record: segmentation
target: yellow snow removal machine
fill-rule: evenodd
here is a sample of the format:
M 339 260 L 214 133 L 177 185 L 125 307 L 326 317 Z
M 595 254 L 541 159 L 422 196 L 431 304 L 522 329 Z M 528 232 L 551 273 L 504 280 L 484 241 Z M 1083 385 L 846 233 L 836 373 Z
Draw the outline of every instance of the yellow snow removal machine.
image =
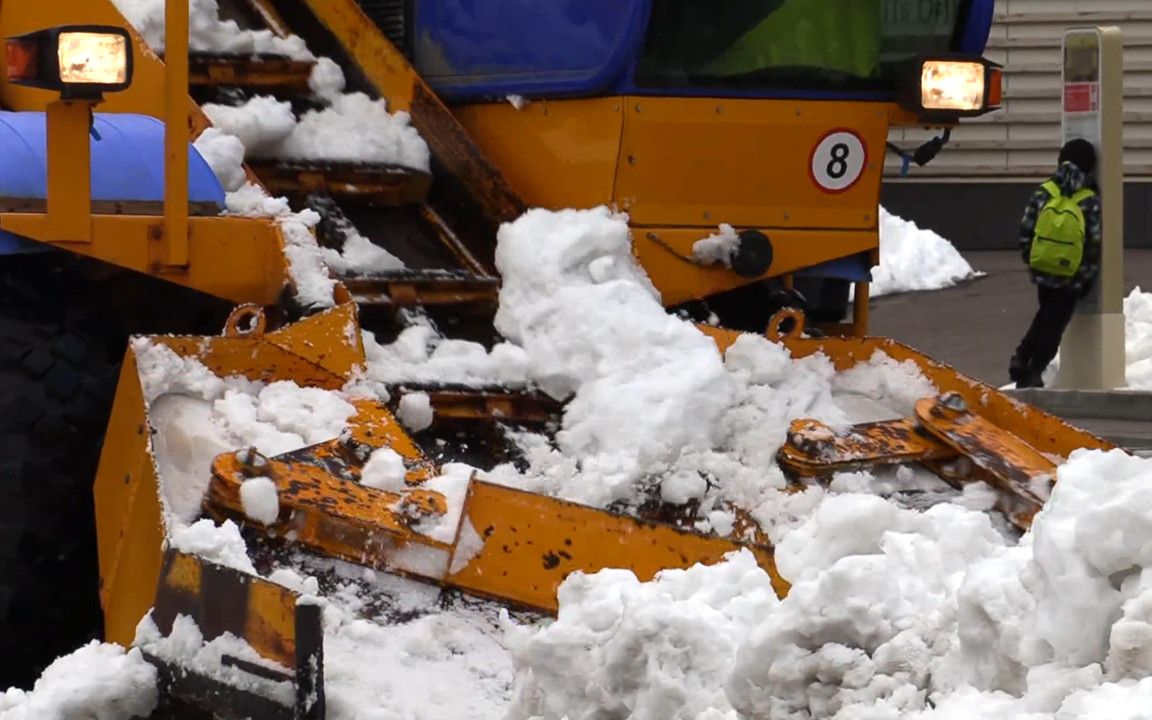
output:
M 157 656 L 165 700 L 263 717 L 323 718 L 323 639 L 316 605 L 263 576 L 231 568 L 170 537 L 171 490 L 154 454 L 168 439 L 152 412 L 161 398 L 155 376 L 275 383 L 336 392 L 364 374 L 363 327 L 387 343 L 418 315 L 450 335 L 491 343 L 500 281 L 494 260 L 497 229 L 532 207 L 614 206 L 628 213 L 636 256 L 669 308 L 719 325 L 699 327 L 724 350 L 744 331 L 765 332 L 797 357 L 823 352 L 843 371 L 881 352 L 916 365 L 940 392 L 919 402 L 914 416 L 836 432 L 811 421 L 796 421 L 778 460 L 794 478 L 823 478 L 842 468 L 919 462 L 953 483 L 988 482 L 1001 492 L 1004 513 L 1025 527 L 1059 459 L 1077 448 L 1110 445 L 892 341 L 866 337 L 868 271 L 877 258 L 877 207 L 887 133 L 895 125 L 949 126 L 998 105 L 1000 69 L 981 57 L 993 13 L 991 0 L 903 1 L 755 0 L 726 3 L 722 14 L 711 0 L 475 1 L 225 0 L 193 4 L 255 43 L 228 45 L 195 21 L 190 45 L 188 3 L 132 0 L 1 1 L 8 72 L 0 83 L 0 440 L 4 500 L 0 619 L 2 681 L 24 685 L 56 656 L 97 635 L 129 646 L 148 612 L 162 634 L 183 614 L 196 620 L 206 641 L 228 631 L 247 642 L 264 661 L 228 660 L 233 671 L 292 683 L 296 702 L 274 702 Z M 555 428 L 564 404 L 533 389 L 408 384 L 388 402 L 357 393 L 346 428 L 336 437 L 272 457 L 245 446 L 222 450 L 182 494 L 194 493 L 194 513 L 240 524 L 258 571 L 264 554 L 300 552 L 343 560 L 521 607 L 555 611 L 557 585 L 571 572 L 623 566 L 643 578 L 749 547 L 785 593 L 764 535 L 746 514 L 728 536 L 697 531 L 692 510 L 654 502 L 635 512 L 612 512 L 467 477 L 461 501 L 430 484 L 450 458 L 483 468 L 505 458 L 504 427 Z M 315 215 L 303 223 L 282 203 L 240 203 L 190 142 L 211 131 L 202 104 L 237 105 L 260 94 L 284 101 L 299 115 L 332 101 L 316 91 L 317 55 L 333 59 L 355 90 L 406 113 L 431 152 L 430 168 L 351 159 L 250 155 L 239 180 Z M 403 269 L 362 271 L 353 263 L 319 265 L 325 247 L 339 254 L 355 236 L 402 259 Z M 403 459 L 403 486 L 381 490 L 358 482 L 373 451 L 387 448 Z M 427 394 L 433 425 L 413 434 L 396 420 L 396 399 L 415 389 Z M 273 485 L 279 504 L 259 521 L 245 503 L 244 483 L 258 477 Z M 702 252 L 697 242 L 713 236 L 721 252 Z M 923 161 L 944 143 L 940 139 L 916 152 Z

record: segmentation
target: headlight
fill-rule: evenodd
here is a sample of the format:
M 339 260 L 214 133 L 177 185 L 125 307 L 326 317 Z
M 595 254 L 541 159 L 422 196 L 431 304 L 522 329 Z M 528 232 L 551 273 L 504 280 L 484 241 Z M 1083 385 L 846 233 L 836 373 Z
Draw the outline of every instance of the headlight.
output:
M 59 76 L 61 83 L 107 85 L 120 85 L 126 82 L 128 69 L 128 39 L 120 34 L 84 32 L 66 32 L 59 35 L 58 50 Z
M 918 59 L 904 68 L 898 80 L 899 99 L 902 107 L 916 113 L 926 120 L 949 121 L 961 117 L 979 115 L 997 109 L 1001 100 L 1001 67 L 982 58 L 958 57 L 929 57 Z
M 982 63 L 932 60 L 923 63 L 921 77 L 921 106 L 927 110 L 948 110 L 971 111 L 979 110 L 984 106 L 985 84 L 985 69 Z
M 6 49 L 7 75 L 9 80 L 17 84 L 60 91 L 64 97 L 98 99 L 102 93 L 126 89 L 132 81 L 133 62 L 130 37 L 124 29 L 117 27 L 91 26 L 62 26 L 8 39 Z

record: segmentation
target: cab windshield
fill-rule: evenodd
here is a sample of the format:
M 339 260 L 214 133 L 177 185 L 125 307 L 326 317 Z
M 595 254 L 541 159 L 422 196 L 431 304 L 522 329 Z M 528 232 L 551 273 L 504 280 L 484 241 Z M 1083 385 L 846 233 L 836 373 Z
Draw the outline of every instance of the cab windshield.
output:
M 947 52 L 954 49 L 968 0 L 654 0 L 652 15 L 635 81 L 642 87 L 674 88 L 842 90 L 890 90 L 893 86 L 896 66 L 915 55 Z

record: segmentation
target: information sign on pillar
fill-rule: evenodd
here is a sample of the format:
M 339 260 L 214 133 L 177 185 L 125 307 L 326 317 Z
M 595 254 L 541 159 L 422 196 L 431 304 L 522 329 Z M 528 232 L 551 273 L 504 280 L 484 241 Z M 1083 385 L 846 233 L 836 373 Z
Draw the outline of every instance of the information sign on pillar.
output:
M 1099 190 L 1103 209 L 1101 263 L 1099 276 L 1090 294 L 1080 302 L 1062 341 L 1060 356 L 1060 369 L 1054 385 L 1063 388 L 1106 390 L 1125 386 L 1125 348 L 1123 306 L 1123 58 L 1121 32 L 1117 27 L 1072 28 L 1065 32 L 1063 47 L 1062 143 L 1079 137 L 1092 142 L 1097 150 L 1097 167 L 1092 177 Z

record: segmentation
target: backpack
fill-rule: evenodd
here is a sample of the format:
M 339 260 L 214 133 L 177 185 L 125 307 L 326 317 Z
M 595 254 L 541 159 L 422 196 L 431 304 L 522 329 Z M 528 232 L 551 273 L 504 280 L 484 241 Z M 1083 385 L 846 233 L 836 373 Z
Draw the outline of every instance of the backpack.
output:
M 1069 278 L 1075 275 L 1081 265 L 1086 234 L 1086 223 L 1080 202 L 1095 194 L 1091 189 L 1083 188 L 1070 197 L 1064 196 L 1055 182 L 1049 181 L 1041 185 L 1051 197 L 1038 214 L 1029 257 L 1029 266 L 1037 272 L 1058 277 Z

